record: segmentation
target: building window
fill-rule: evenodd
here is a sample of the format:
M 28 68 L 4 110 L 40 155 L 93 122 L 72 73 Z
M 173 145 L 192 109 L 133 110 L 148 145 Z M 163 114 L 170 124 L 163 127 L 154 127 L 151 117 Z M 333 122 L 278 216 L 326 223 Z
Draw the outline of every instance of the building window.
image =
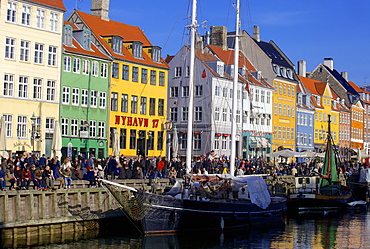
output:
M 45 11 L 40 9 L 37 9 L 36 14 L 36 27 L 42 29 L 46 28 L 45 27 Z
M 158 102 L 158 116 L 164 116 L 164 99 L 159 99 Z
M 108 70 L 108 65 L 106 63 L 102 63 L 101 66 L 101 77 L 103 78 L 107 78 Z
M 194 147 L 193 145 L 194 150 L 200 150 L 201 148 L 201 134 L 199 133 L 195 133 L 193 137 L 194 137 Z
M 4 90 L 3 92 L 4 96 L 13 96 L 14 82 L 14 76 L 10 74 L 5 74 L 4 77 Z
M 98 71 L 99 63 L 97 61 L 93 61 L 92 64 L 92 76 L 97 77 L 98 75 Z
M 17 4 L 15 2 L 9 1 L 8 2 L 7 17 L 7 21 L 12 22 L 16 22 L 16 18 Z
M 260 98 L 259 89 L 255 89 L 255 101 L 258 102 L 259 102 L 259 96 Z
M 64 35 L 63 40 L 64 38 L 64 44 L 68 46 L 71 46 L 72 44 L 72 27 L 70 25 L 66 25 L 64 28 Z
M 106 108 L 106 92 L 99 92 L 99 108 L 104 109 Z
M 227 122 L 227 108 L 223 108 L 222 119 L 223 122 Z
M 270 92 L 266 92 L 267 96 L 266 94 L 266 103 L 268 103 L 268 105 L 271 101 L 271 93 Z
M 165 73 L 164 72 L 160 72 L 159 75 L 159 86 L 164 86 L 165 84 Z
M 65 56 L 64 59 L 64 71 L 69 72 L 71 71 L 71 57 L 67 56 Z
M 79 105 L 79 88 L 73 88 L 72 91 L 72 105 L 77 106 Z
M 135 149 L 136 147 L 136 130 L 130 130 L 130 149 Z
M 29 62 L 30 60 L 30 42 L 28 41 L 21 40 L 20 45 L 20 61 L 25 62 Z
M 132 47 L 133 45 L 133 56 L 137 58 L 142 58 L 142 43 L 140 42 L 133 42 Z
M 123 42 L 121 37 L 117 36 L 113 36 L 112 39 L 112 50 L 116 53 L 122 54 L 122 46 Z
M 83 42 L 82 47 L 86 50 L 90 50 L 91 46 L 91 32 L 88 30 L 84 30 L 83 33 Z
M 50 30 L 54 32 L 58 32 L 58 14 L 53 12 L 51 12 L 50 15 Z
M 220 86 L 216 86 L 215 89 L 215 96 L 220 96 L 221 91 Z
M 70 92 L 70 88 L 68 87 L 63 87 L 62 100 L 62 104 L 67 104 L 68 106 L 69 102 Z
M 150 85 L 156 85 L 156 71 L 155 70 L 151 70 L 150 73 Z
M 121 97 L 121 112 L 127 113 L 128 111 L 128 95 L 126 94 L 122 94 Z
M 178 114 L 178 108 L 176 107 L 171 107 L 170 110 L 170 117 L 172 121 L 173 122 L 177 122 Z
M 141 83 L 146 84 L 147 82 L 148 72 L 147 74 L 148 70 L 144 68 L 142 68 L 141 73 Z
M 182 68 L 180 67 L 175 67 L 175 77 L 181 77 L 182 73 Z
M 198 96 L 202 96 L 202 85 L 196 85 L 195 88 L 195 96 L 200 97 Z
M 112 92 L 111 95 L 111 111 L 117 111 L 118 109 L 118 93 L 116 92 Z
M 105 122 L 103 121 L 99 121 L 98 126 L 99 124 L 98 129 L 98 137 L 103 138 L 105 138 Z
M 25 116 L 20 115 L 19 117 L 18 115 L 17 130 L 17 137 L 22 138 L 26 138 L 27 130 L 27 117 Z
M 120 145 L 120 149 L 126 149 L 126 145 L 127 133 L 126 135 L 127 130 L 125 129 L 120 129 L 120 139 L 119 143 Z
M 178 87 L 171 87 L 170 90 L 170 97 L 173 98 L 177 98 L 178 96 Z
M 147 144 L 148 150 L 154 150 L 154 131 L 148 131 L 148 139 Z
M 138 100 L 138 97 L 134 95 L 132 95 L 131 98 L 131 113 L 135 114 L 137 113 L 138 103 L 137 104 Z
M 47 83 L 46 96 L 46 100 L 49 101 L 55 101 L 56 87 L 56 82 L 53 80 L 48 80 Z
M 44 46 L 43 44 L 35 43 L 34 58 L 34 63 L 39 64 L 43 64 L 44 50 Z
M 56 66 L 57 56 L 57 47 L 51 46 L 49 46 L 48 61 L 48 65 L 51 66 Z
M 188 107 L 182 107 L 182 121 L 188 121 Z
M 195 107 L 195 114 L 194 121 L 200 122 L 201 120 L 202 122 L 202 107 Z
M 149 115 L 155 115 L 155 111 L 156 99 L 154 98 L 150 98 L 149 109 Z
M 219 121 L 220 119 L 220 107 L 215 107 L 215 121 Z
M 78 119 L 71 119 L 71 136 L 78 136 Z
M 97 106 L 97 99 L 98 91 L 92 90 L 91 89 L 90 95 L 91 93 L 90 100 L 90 107 L 96 108 Z
M 129 79 L 129 66 L 127 65 L 122 65 L 122 80 L 124 80 L 128 81 Z
M 138 67 L 133 67 L 132 70 L 132 81 L 134 82 L 138 82 Z
M 90 61 L 88 60 L 83 60 L 83 67 L 82 72 L 84 75 L 88 75 L 90 70 Z
M 94 120 L 90 120 L 89 135 L 91 137 L 96 137 L 96 121 Z
M 225 97 L 226 99 L 227 95 L 227 88 L 225 87 L 221 90 L 223 90 L 223 97 Z
M 61 134 L 65 136 L 68 135 L 68 118 L 62 118 L 61 129 Z
M 261 103 L 264 103 L 265 101 L 265 91 L 263 90 L 261 90 L 261 97 L 260 95 L 261 99 Z
M 4 117 L 5 123 L 6 137 L 12 137 L 12 126 L 13 116 L 10 114 L 4 114 L 3 117 Z
M 88 90 L 86 89 L 82 89 L 81 92 L 81 106 L 86 107 L 88 106 Z
M 74 73 L 78 73 L 79 75 L 80 71 L 80 59 L 78 58 L 74 58 L 73 71 Z
M 147 99 L 146 97 L 141 97 L 140 104 L 140 114 L 145 115 L 146 115 Z
M 42 79 L 38 78 L 36 78 L 34 79 L 33 88 L 33 99 L 36 99 L 41 100 L 42 98 Z
M 182 97 L 189 97 L 189 86 L 183 86 L 182 89 Z
M 222 149 L 227 149 L 227 137 L 222 137 L 222 146 L 221 144 Z
M 180 146 L 181 144 L 181 149 L 186 149 L 187 147 L 187 133 L 181 133 L 181 141 Z
M 164 132 L 162 131 L 158 131 L 157 146 L 157 150 L 163 150 L 163 144 L 164 136 Z
M 119 75 L 119 64 L 115 62 L 113 62 L 112 67 L 112 78 L 114 78 L 118 79 Z
M 8 59 L 15 59 L 15 39 L 13 38 L 6 38 L 5 51 L 5 58 Z
M 19 76 L 18 93 L 18 97 L 21 98 L 27 98 L 28 96 L 28 77 L 24 76 Z

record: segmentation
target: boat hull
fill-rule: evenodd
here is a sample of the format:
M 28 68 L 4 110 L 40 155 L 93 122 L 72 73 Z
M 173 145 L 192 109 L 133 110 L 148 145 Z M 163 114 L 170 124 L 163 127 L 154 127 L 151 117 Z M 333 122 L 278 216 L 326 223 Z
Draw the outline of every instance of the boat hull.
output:
M 174 233 L 180 231 L 207 230 L 220 230 L 227 229 L 244 228 L 269 225 L 275 222 L 281 222 L 285 214 L 287 208 L 286 201 L 280 201 L 272 202 L 266 209 L 262 209 L 248 201 L 227 201 L 223 202 L 191 200 L 174 198 L 160 195 L 155 195 L 155 200 L 152 204 L 148 212 L 140 222 L 142 229 L 144 233 Z M 149 193 L 143 193 L 149 195 L 153 195 Z

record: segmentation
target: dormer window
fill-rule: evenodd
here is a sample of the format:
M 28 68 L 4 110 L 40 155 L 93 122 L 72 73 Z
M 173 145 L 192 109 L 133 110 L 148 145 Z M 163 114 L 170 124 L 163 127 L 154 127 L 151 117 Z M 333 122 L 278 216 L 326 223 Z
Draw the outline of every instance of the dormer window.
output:
M 112 39 L 112 48 L 113 52 L 117 53 L 122 54 L 122 46 L 123 42 L 122 41 L 122 37 L 118 36 L 113 36 Z
M 280 72 L 279 67 L 278 65 L 273 65 L 273 69 L 275 73 L 279 76 L 280 76 Z
M 219 74 L 219 76 L 223 77 L 224 73 L 224 63 L 220 61 L 217 61 L 217 74 Z
M 83 33 L 83 38 L 82 45 L 84 49 L 89 50 L 92 48 L 90 46 L 91 42 L 91 31 L 89 30 L 84 30 Z
M 287 69 L 286 72 L 287 76 L 289 79 L 293 79 L 293 73 L 291 69 Z
M 152 60 L 155 62 L 160 62 L 161 56 L 161 51 L 160 47 L 153 47 L 152 50 Z
M 142 44 L 144 44 L 138 41 L 134 41 L 136 42 L 133 42 L 132 47 L 133 45 L 133 56 L 137 58 L 142 58 Z
M 286 78 L 287 77 L 286 72 L 286 68 L 282 67 L 281 66 L 280 72 L 282 77 Z
M 72 26 L 68 25 L 67 25 L 65 26 L 64 27 L 64 38 L 63 36 L 64 40 L 63 41 L 65 45 L 70 46 L 72 45 Z

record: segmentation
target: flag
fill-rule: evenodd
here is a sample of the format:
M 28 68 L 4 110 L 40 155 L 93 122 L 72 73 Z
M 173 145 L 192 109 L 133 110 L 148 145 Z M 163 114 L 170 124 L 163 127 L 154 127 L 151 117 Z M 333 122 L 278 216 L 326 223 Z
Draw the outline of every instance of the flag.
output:
M 246 82 L 245 89 L 248 93 L 249 94 L 250 94 L 249 83 L 250 82 Z
M 202 78 L 206 78 L 206 70 L 204 69 L 201 76 Z

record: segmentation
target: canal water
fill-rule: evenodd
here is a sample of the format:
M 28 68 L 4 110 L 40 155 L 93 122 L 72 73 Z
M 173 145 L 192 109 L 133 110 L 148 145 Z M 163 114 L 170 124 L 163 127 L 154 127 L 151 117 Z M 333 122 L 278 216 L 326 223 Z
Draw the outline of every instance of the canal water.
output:
M 60 244 L 41 245 L 32 248 L 52 249 L 63 249 L 67 248 L 82 249 L 97 249 L 114 248 L 137 249 L 141 248 L 150 249 L 208 249 L 225 248 L 229 249 L 238 248 L 300 248 L 304 249 L 313 248 L 370 248 L 370 212 L 366 211 L 327 216 L 321 214 L 316 216 L 288 218 L 281 224 L 273 225 L 270 228 L 208 233 L 204 232 L 184 233 L 186 234 L 159 236 L 143 236 L 135 232 L 135 228 L 120 227 L 120 226 L 112 228 L 107 227 L 104 233 L 101 237 L 76 241 Z

